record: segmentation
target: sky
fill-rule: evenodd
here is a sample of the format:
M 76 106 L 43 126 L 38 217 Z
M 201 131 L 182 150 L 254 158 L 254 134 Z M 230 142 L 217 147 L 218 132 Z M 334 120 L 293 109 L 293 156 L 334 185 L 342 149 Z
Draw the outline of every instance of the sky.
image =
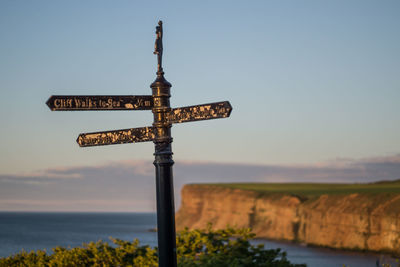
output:
M 400 179 L 400 16 L 400 1 L 341 1 L 103 1 L 99 0 L 75 1 L 18 1 L 0 0 L 0 107 L 0 210 L 81 211 L 155 211 L 155 192 L 153 162 L 153 143 L 129 144 L 87 148 L 81 148 L 74 142 L 80 133 L 151 126 L 152 112 L 141 111 L 51 112 L 45 104 L 50 95 L 140 95 L 151 94 L 150 84 L 155 80 L 157 59 L 153 54 L 156 24 L 161 19 L 164 24 L 164 48 L 163 65 L 166 79 L 171 83 L 171 107 L 179 107 L 228 100 L 233 108 L 230 118 L 181 124 L 172 126 L 176 199 L 179 207 L 179 191 L 185 183 L 220 182 L 282 182 L 301 181 L 324 182 L 365 182 Z

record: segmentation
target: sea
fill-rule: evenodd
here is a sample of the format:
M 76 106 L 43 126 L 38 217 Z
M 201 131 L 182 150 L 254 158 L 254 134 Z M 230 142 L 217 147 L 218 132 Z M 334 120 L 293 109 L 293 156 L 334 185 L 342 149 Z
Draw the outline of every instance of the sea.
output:
M 156 227 L 156 213 L 50 213 L 28 212 L 0 212 L 0 257 L 6 257 L 21 251 L 44 250 L 51 252 L 51 248 L 58 246 L 67 247 L 75 247 L 80 246 L 84 243 L 94 242 L 100 240 L 111 242 L 110 237 L 131 241 L 137 238 L 142 245 L 157 246 L 157 233 L 153 231 Z M 286 242 L 280 242 L 262 239 L 256 239 L 251 242 L 257 244 L 263 243 L 267 249 L 273 249 L 280 248 L 287 253 L 287 258 L 293 263 L 305 263 L 310 267 L 372 267 L 381 266 L 385 263 L 390 263 L 393 267 L 398 266 L 394 258 L 387 255 L 381 254 L 341 251 L 324 248 L 318 248 Z

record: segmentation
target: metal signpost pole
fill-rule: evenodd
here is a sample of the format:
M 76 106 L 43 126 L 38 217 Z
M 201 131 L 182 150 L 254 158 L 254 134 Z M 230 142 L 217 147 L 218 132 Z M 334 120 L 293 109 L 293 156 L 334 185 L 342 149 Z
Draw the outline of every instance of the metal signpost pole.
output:
M 160 267 L 173 267 L 177 266 L 176 251 L 175 216 L 174 199 L 173 176 L 172 169 L 173 164 L 171 144 L 172 140 L 171 133 L 171 125 L 168 121 L 168 115 L 171 109 L 169 100 L 170 96 L 170 90 L 171 84 L 165 80 L 162 65 L 162 36 L 163 32 L 161 20 L 156 31 L 157 36 L 154 54 L 157 54 L 158 61 L 157 78 L 151 85 L 154 104 L 152 111 L 154 115 L 154 120 L 153 127 L 155 136 L 153 141 L 155 145 L 155 159 L 154 163 L 156 172 L 157 219 L 158 244 L 159 264 Z
M 173 178 L 172 167 L 174 163 L 172 156 L 171 144 L 172 140 L 171 135 L 171 125 L 166 120 L 166 115 L 170 109 L 169 104 L 169 95 L 170 85 L 161 74 L 151 86 L 152 87 L 155 104 L 153 108 L 154 120 L 153 126 L 155 135 L 154 139 L 155 149 L 155 158 L 154 162 L 156 174 L 157 213 L 158 248 L 159 252 L 159 267 L 172 267 L 176 266 L 176 248 L 174 199 Z

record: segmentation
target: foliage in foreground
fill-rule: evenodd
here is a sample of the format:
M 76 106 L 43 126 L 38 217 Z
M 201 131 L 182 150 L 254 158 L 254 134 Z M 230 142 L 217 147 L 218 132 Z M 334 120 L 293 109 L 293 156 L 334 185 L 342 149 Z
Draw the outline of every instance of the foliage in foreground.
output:
M 266 250 L 263 245 L 253 246 L 248 241 L 255 236 L 249 229 L 239 229 L 229 228 L 221 230 L 212 230 L 211 225 L 207 229 L 190 231 L 186 229 L 177 234 L 177 248 L 178 266 L 184 267 L 195 266 L 225 266 L 236 267 L 243 266 L 254 267 L 258 266 L 285 267 L 305 267 L 305 264 L 292 264 L 287 260 L 285 252 L 281 252 L 280 249 L 270 250 Z M 49 254 L 44 251 L 30 252 L 31 253 L 24 252 L 5 258 L 0 259 L 0 266 L 112 266 L 158 266 L 157 260 L 157 248 L 152 248 L 146 245 L 141 246 L 137 239 L 131 242 L 115 239 L 111 239 L 114 244 L 110 245 L 106 242 L 100 241 L 93 243 L 85 244 L 81 247 L 69 249 L 58 247 L 54 248 L 52 254 Z

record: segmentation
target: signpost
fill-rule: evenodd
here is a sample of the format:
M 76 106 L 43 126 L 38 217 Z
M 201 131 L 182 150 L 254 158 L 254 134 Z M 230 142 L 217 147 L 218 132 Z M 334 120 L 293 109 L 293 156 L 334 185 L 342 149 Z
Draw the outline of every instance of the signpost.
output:
M 46 103 L 52 111 L 72 111 L 95 110 L 151 110 L 153 106 L 153 99 L 151 95 L 135 96 L 106 96 L 102 95 L 94 96 L 87 95 L 75 96 L 58 95 L 54 96 L 51 96 Z
M 123 130 L 108 131 L 88 133 L 83 133 L 78 136 L 77 141 L 80 147 L 96 146 L 105 145 L 117 144 L 130 143 L 135 143 L 139 142 L 152 141 L 154 140 L 154 127 L 140 127 L 142 128 L 121 129 Z
M 171 109 L 169 100 L 171 84 L 164 77 L 164 72 L 162 66 L 162 55 L 163 51 L 162 38 L 163 32 L 162 21 L 159 21 L 156 31 L 155 52 L 158 64 L 156 80 L 150 85 L 152 91 L 152 95 L 107 96 L 103 95 L 91 96 L 87 95 L 71 96 L 63 95 L 51 96 L 46 103 L 52 111 L 78 111 L 101 110 L 152 110 L 154 120 L 152 126 L 137 128 L 79 134 L 76 142 L 82 147 L 153 141 L 155 145 L 154 162 L 156 173 L 157 217 L 159 267 L 173 267 L 177 266 L 174 199 L 172 166 L 173 164 L 171 144 L 172 143 L 171 130 L 171 124 L 229 117 L 232 107 L 228 101 L 192 106 Z

